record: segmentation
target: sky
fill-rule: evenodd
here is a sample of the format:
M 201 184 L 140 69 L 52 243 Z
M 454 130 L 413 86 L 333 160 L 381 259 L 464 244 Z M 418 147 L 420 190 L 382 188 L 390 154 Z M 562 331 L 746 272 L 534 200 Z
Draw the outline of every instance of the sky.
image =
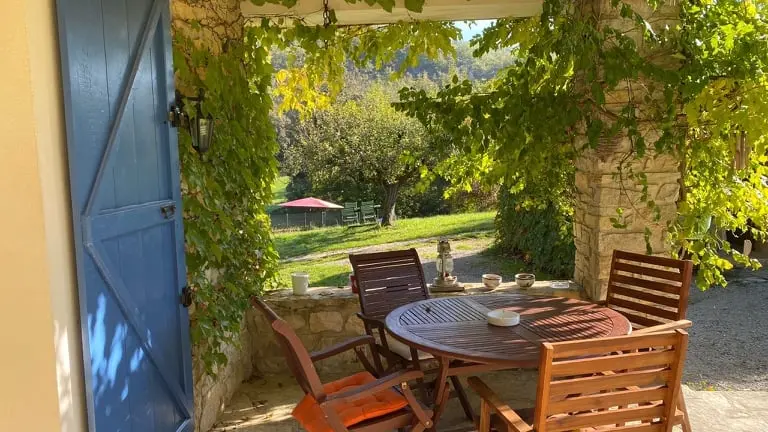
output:
M 474 36 L 481 33 L 486 27 L 490 26 L 494 22 L 491 20 L 482 20 L 476 21 L 471 25 L 466 22 L 456 22 L 457 26 L 462 32 L 462 36 L 463 40 L 470 40 Z

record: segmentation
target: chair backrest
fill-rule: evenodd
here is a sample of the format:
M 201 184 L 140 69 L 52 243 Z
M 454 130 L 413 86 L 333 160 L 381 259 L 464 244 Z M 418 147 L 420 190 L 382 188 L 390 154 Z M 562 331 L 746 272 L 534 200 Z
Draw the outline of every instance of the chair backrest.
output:
M 322 402 L 325 398 L 323 386 L 308 352 L 302 342 L 288 323 L 283 320 L 262 300 L 253 296 L 250 303 L 257 309 L 261 311 L 270 324 L 272 328 L 277 341 L 283 352 L 290 370 L 300 386 L 306 394 L 312 395 L 318 402 Z
M 373 201 L 361 201 L 360 208 L 362 213 L 366 214 L 375 213 L 375 202 Z
M 613 254 L 606 301 L 608 306 L 624 314 L 635 328 L 651 327 L 673 321 L 685 319 L 693 266 L 691 261 L 652 256 L 615 250 Z
M 644 432 L 649 431 L 672 431 L 688 339 L 687 333 L 682 330 L 670 332 L 556 343 L 544 343 L 541 349 L 540 375 L 538 384 L 534 428 L 538 432 L 570 431 L 575 429 L 592 428 L 602 431 Z
M 358 217 L 357 208 L 357 202 L 345 202 L 342 210 L 341 208 L 341 213 L 342 221 L 344 222 L 357 221 Z
M 361 310 L 368 318 L 383 319 L 390 312 L 400 306 L 429 298 L 429 293 L 425 280 L 422 266 L 418 254 L 415 249 L 365 254 L 353 254 L 349 256 L 358 285 Z

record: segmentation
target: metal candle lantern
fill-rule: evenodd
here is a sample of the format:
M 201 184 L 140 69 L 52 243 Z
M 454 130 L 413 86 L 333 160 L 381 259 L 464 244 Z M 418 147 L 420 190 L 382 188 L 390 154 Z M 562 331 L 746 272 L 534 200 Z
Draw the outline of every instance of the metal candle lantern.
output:
M 464 286 L 457 282 L 457 277 L 451 275 L 454 268 L 454 264 L 450 245 L 447 240 L 442 240 L 438 243 L 437 250 L 438 255 L 436 261 L 436 267 L 438 275 L 434 280 L 430 291 L 437 292 L 447 292 L 464 291 Z

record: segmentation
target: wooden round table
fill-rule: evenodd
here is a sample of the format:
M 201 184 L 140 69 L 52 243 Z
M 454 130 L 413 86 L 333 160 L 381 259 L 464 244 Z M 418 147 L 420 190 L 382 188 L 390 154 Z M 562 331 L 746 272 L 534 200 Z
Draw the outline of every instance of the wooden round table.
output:
M 386 316 L 386 327 L 391 335 L 405 344 L 430 354 L 437 358 L 440 364 L 435 399 L 435 422 L 439 417 L 446 398 L 446 379 L 450 376 L 458 376 L 493 370 L 537 367 L 541 343 L 626 335 L 631 331 L 631 325 L 623 315 L 605 307 L 579 300 L 560 297 L 542 297 L 517 294 L 495 294 L 491 295 L 465 296 L 429 299 L 401 306 Z M 502 308 L 518 312 L 521 316 L 520 324 L 512 327 L 495 327 L 487 323 L 486 315 L 488 311 Z M 463 405 L 467 399 L 458 388 Z

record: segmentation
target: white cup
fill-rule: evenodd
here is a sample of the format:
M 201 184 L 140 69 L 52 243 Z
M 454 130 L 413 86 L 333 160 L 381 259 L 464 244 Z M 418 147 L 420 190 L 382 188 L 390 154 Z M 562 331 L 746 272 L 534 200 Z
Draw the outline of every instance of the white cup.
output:
M 308 291 L 309 285 L 309 277 L 308 273 L 303 272 L 291 273 L 293 293 L 295 295 L 306 295 Z

